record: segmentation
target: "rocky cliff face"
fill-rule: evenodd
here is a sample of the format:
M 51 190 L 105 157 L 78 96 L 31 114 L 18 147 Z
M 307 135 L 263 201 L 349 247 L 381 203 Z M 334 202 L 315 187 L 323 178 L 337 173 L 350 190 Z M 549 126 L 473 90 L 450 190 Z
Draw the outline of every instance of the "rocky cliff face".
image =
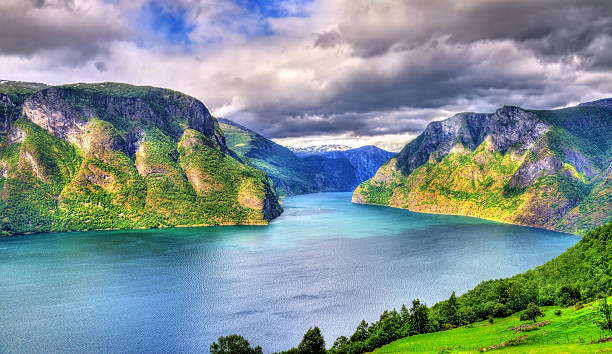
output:
M 39 90 L 47 87 L 46 85 L 37 83 L 21 82 L 4 80 L 0 80 L 0 137 L 7 133 L 10 126 L 14 121 L 18 119 L 21 114 L 22 106 L 26 98 Z
M 462 113 L 440 122 L 432 122 L 420 136 L 406 146 L 397 157 L 382 166 L 374 177 L 357 188 L 353 197 L 354 202 L 387 205 L 424 212 L 466 215 L 569 232 L 582 232 L 612 219 L 612 191 L 608 183 L 612 152 L 612 111 L 603 102 L 555 111 L 532 111 L 514 107 L 503 107 L 491 114 Z
M 172 226 L 185 225 L 254 224 L 265 223 L 281 213 L 277 197 L 265 174 L 236 160 L 229 155 L 222 130 L 203 104 L 194 98 L 171 90 L 111 83 L 97 84 L 79 84 L 45 88 L 31 93 L 21 104 L 20 118 L 14 119 L 5 132 L 0 147 L 0 165 L 2 169 L 0 180 L 0 214 L 3 234 L 67 230 Z

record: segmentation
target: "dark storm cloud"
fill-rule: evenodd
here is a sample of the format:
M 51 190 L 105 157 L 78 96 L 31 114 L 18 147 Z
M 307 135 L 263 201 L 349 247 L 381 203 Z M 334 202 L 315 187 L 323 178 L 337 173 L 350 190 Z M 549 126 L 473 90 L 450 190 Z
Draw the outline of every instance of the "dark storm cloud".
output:
M 405 109 L 457 110 L 470 109 L 492 110 L 504 104 L 514 104 L 532 108 L 552 108 L 580 100 L 586 91 L 584 85 L 576 84 L 581 74 L 609 70 L 612 66 L 612 0 L 506 0 L 472 1 L 464 0 L 392 1 L 345 1 L 335 28 L 315 33 L 313 48 L 334 48 L 344 45 L 352 57 L 361 61 L 360 65 L 326 83 L 324 93 L 310 103 L 288 99 L 281 102 L 260 100 L 255 104 L 248 105 L 248 109 L 273 137 L 280 138 L 312 134 L 329 134 L 349 132 L 368 135 L 385 135 L 391 131 L 411 133 L 422 128 L 431 116 L 420 117 L 421 124 L 410 124 L 392 117 L 393 113 Z M 374 116 L 389 118 L 375 120 Z
M 94 64 L 94 65 L 98 71 L 103 72 L 107 71 L 107 67 L 105 62 L 103 61 L 99 61 Z
M 257 118 L 255 123 L 274 137 L 281 138 L 313 134 L 328 134 L 350 132 L 359 135 L 382 135 L 396 133 L 414 133 L 422 129 L 430 119 L 436 117 L 435 112 L 453 107 L 458 110 L 466 109 L 466 102 L 478 102 L 477 108 L 492 110 L 504 104 L 515 104 L 526 105 L 531 108 L 550 108 L 566 103 L 568 99 L 567 90 L 561 91 L 564 95 L 560 96 L 555 90 L 556 81 L 549 78 L 546 73 L 538 71 L 539 67 L 531 68 L 527 66 L 537 64 L 537 60 L 524 60 L 523 54 L 508 43 L 487 43 L 477 47 L 451 44 L 439 41 L 389 55 L 390 59 L 369 58 L 368 62 L 347 75 L 336 78 L 329 85 L 325 96 L 309 105 L 299 101 L 270 102 L 260 101 L 258 105 L 251 105 L 250 110 Z M 410 108 L 412 113 L 407 120 L 406 114 L 397 114 Z M 426 115 L 422 109 L 430 110 Z
M 314 42 L 314 47 L 328 48 L 337 46 L 342 41 L 340 32 L 336 30 L 331 30 L 333 31 L 328 31 L 315 34 L 316 38 Z
M 430 0 L 426 2 L 420 1 L 402 1 L 359 3 L 348 12 L 339 26 L 340 34 L 352 48 L 355 55 L 366 56 L 378 55 L 398 46 L 414 46 L 429 42 L 433 39 L 447 37 L 449 42 L 468 44 L 479 41 L 496 40 L 511 40 L 544 56 L 556 58 L 574 54 L 587 56 L 594 55 L 585 51 L 595 40 L 612 37 L 612 0 L 493 0 L 489 1 L 447 0 Z
M 117 14 L 107 9 L 104 4 L 89 4 L 95 6 L 82 6 L 70 0 L 57 0 L 53 1 L 37 0 L 7 0 L 0 3 L 0 54 L 24 56 L 28 57 L 43 51 L 66 51 L 65 57 L 72 57 L 68 60 L 79 62 L 106 50 L 104 45 L 110 41 L 125 39 L 127 35 L 127 28 L 116 20 Z

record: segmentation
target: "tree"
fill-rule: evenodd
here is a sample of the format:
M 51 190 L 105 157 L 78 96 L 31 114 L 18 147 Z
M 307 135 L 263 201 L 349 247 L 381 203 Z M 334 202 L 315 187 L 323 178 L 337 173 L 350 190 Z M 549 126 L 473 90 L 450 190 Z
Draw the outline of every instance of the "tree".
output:
M 458 306 L 456 298 L 455 292 L 453 291 L 450 297 L 444 304 L 442 308 L 442 322 L 450 324 L 454 326 L 457 326 L 461 324 L 461 320 L 458 311 Z
M 241 336 L 237 334 L 233 334 L 226 337 L 222 336 L 218 338 L 218 342 L 213 342 L 210 346 L 210 352 L 213 354 L 263 354 L 262 348 L 258 346 L 254 348 L 251 348 L 249 343 L 246 339 Z
M 507 305 L 514 311 L 519 311 L 525 309 L 528 304 L 528 296 L 527 291 L 522 283 L 518 281 L 511 281 L 507 289 L 508 301 Z
M 345 336 L 341 336 L 337 338 L 333 344 L 332 348 L 329 351 L 329 353 L 344 353 L 348 352 L 348 349 L 350 345 L 350 343 L 349 339 Z
M 400 316 L 401 326 L 400 334 L 404 337 L 409 335 L 410 317 L 410 313 L 406 306 L 402 305 L 400 312 Z
M 604 293 L 601 296 L 599 309 L 604 319 L 604 320 L 600 322 L 600 325 L 602 329 L 612 331 L 612 326 L 611 313 L 610 306 L 607 301 L 607 297 Z
M 364 320 L 362 320 L 351 337 L 350 336 L 350 341 L 353 342 L 360 342 L 364 341 L 368 338 L 369 334 L 369 327 L 368 323 Z
M 325 354 L 325 344 L 324 339 L 319 328 L 315 326 L 314 328 L 310 328 L 306 333 L 297 348 L 299 354 Z
M 581 295 L 578 289 L 571 286 L 565 285 L 560 288 L 557 293 L 557 303 L 562 306 L 569 306 L 574 304 L 581 299 Z
M 412 301 L 412 306 L 410 310 L 410 334 L 419 334 L 426 333 L 429 321 L 428 316 L 428 309 L 426 304 L 422 303 L 417 299 Z
M 535 303 L 531 302 L 532 303 L 529 303 L 525 311 L 521 314 L 520 319 L 522 321 L 528 320 L 532 320 L 535 324 L 537 318 L 543 316 L 545 316 L 544 315 L 537 305 Z
M 457 317 L 459 317 L 461 321 L 461 324 L 467 324 L 475 322 L 477 320 L 477 316 L 475 312 L 472 307 L 468 306 L 464 306 L 460 307 L 457 313 Z

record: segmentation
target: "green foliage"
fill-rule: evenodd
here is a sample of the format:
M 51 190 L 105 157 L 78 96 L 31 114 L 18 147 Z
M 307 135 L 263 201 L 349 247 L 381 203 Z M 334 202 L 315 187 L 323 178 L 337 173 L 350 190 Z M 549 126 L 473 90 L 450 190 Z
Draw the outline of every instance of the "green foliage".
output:
M 225 337 L 222 336 L 218 338 L 218 342 L 213 342 L 210 346 L 210 350 L 211 354 L 262 354 L 263 352 L 260 346 L 255 347 L 251 347 L 248 341 L 241 336 L 237 334 L 233 334 Z
M 523 325 L 519 313 L 499 319 L 490 324 L 487 320 L 449 330 L 411 336 L 401 339 L 375 350 L 374 353 L 406 353 L 477 352 L 479 348 L 483 348 L 512 340 L 527 335 L 526 342 L 516 347 L 506 347 L 494 352 L 515 353 L 590 353 L 596 351 L 606 352 L 612 350 L 612 343 L 598 344 L 589 344 L 610 334 L 601 330 L 598 324 L 599 315 L 596 307 L 588 305 L 579 310 L 568 310 L 560 317 L 554 314 L 560 308 L 555 306 L 540 308 L 545 315 L 538 320 L 552 322 L 539 330 L 517 333 L 508 329 Z
M 599 311 L 602 318 L 600 322 L 600 327 L 605 330 L 612 331 L 612 311 L 608 302 L 607 296 L 602 293 L 599 303 Z
M 437 146 L 425 139 L 436 137 L 429 129 L 407 145 L 397 157 L 397 172 L 362 183 L 355 192 L 366 203 L 406 208 L 414 211 L 464 215 L 582 234 L 594 227 L 612 220 L 612 179 L 609 175 L 610 157 L 612 153 L 612 110 L 589 107 L 577 107 L 551 111 L 534 111 L 542 122 L 550 124 L 550 128 L 533 144 L 522 149 L 522 144 L 515 144 L 507 151 L 499 151 L 486 139 L 480 140 L 477 146 L 456 144 L 459 148 L 448 151 Z M 428 150 L 420 151 L 426 145 Z
M 609 163 L 610 149 L 612 149 L 612 121 L 610 118 L 610 111 L 605 109 L 592 107 L 574 107 L 549 111 L 538 111 L 537 113 L 554 126 L 550 135 L 551 139 L 551 147 L 561 156 L 565 156 L 562 152 L 562 147 L 567 147 L 574 148 L 581 152 L 585 155 L 590 157 L 597 167 L 605 169 Z
M 425 333 L 429 331 L 429 311 L 426 305 L 422 303 L 417 299 L 412 301 L 412 306 L 410 309 L 410 316 L 409 321 L 410 329 L 409 334 L 420 334 Z
M 292 195 L 318 192 L 320 189 L 315 180 L 314 172 L 308 165 L 305 160 L 298 157 L 288 149 L 271 141 L 260 135 L 248 129 L 229 121 L 222 121 L 221 126 L 224 131 L 227 144 L 230 150 L 234 151 L 244 162 L 266 173 L 274 183 L 276 190 L 282 195 Z
M 575 304 L 581 299 L 581 295 L 579 290 L 572 286 L 564 285 L 558 290 L 557 295 L 557 304 L 561 306 L 570 306 Z
M 566 305 L 568 301 L 573 304 L 579 299 L 595 300 L 597 296 L 611 288 L 612 260 L 612 245 L 607 242 L 612 235 L 612 222 L 588 232 L 578 243 L 556 258 L 534 269 L 510 278 L 485 281 L 458 298 L 453 291 L 449 299 L 438 303 L 430 309 L 416 299 L 409 312 L 404 305 L 398 315 L 396 311 L 385 311 L 378 322 L 369 326 L 366 321 L 362 321 L 350 339 L 343 338 L 336 341 L 330 353 L 361 353 L 371 351 L 382 343 L 394 337 L 419 336 L 419 334 L 439 331 L 454 332 L 459 330 L 479 333 L 480 328 L 468 329 L 464 327 L 453 329 L 458 326 L 484 320 L 495 326 L 518 320 L 521 316 L 514 316 L 510 320 L 494 321 L 495 317 L 506 317 L 521 311 L 522 320 L 533 320 L 539 316 L 539 306 L 551 305 L 559 299 L 571 299 L 559 301 Z M 443 338 L 450 343 L 457 343 L 445 335 L 431 334 L 427 338 Z M 469 338 L 470 342 L 482 343 L 478 334 Z M 378 334 L 375 338 L 376 328 L 385 328 L 386 336 Z M 562 311 L 558 308 L 554 308 L 549 315 L 560 316 Z M 487 345 L 499 343 L 501 337 L 497 336 L 496 341 Z M 593 315 L 589 313 L 590 322 L 594 321 Z M 406 339 L 395 343 L 411 342 Z M 508 333 L 507 326 L 501 332 Z M 381 337 L 386 340 L 372 340 Z M 582 294 L 576 289 L 582 289 Z
M 318 327 L 315 326 L 314 328 L 310 328 L 305 334 L 302 340 L 299 344 L 296 351 L 300 354 L 323 354 L 326 352 L 324 339 Z
M 532 321 L 535 323 L 537 318 L 540 317 L 544 316 L 543 312 L 540 309 L 536 304 L 532 302 L 527 307 L 524 311 L 520 316 L 520 320 L 523 321 Z

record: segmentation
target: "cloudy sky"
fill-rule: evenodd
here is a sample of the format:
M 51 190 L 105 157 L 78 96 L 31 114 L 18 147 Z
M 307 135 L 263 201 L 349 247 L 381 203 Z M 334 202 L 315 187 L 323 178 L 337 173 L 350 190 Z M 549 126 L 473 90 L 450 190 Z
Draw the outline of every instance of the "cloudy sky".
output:
M 54 83 L 115 81 L 166 87 L 185 92 L 202 100 L 215 116 L 230 118 L 286 145 L 302 146 L 334 142 L 356 146 L 372 143 L 396 151 L 431 122 L 461 111 L 492 111 L 505 103 L 532 108 L 555 108 L 612 96 L 612 1 L 608 0 L 169 0 L 0 0 L 0 79 Z

